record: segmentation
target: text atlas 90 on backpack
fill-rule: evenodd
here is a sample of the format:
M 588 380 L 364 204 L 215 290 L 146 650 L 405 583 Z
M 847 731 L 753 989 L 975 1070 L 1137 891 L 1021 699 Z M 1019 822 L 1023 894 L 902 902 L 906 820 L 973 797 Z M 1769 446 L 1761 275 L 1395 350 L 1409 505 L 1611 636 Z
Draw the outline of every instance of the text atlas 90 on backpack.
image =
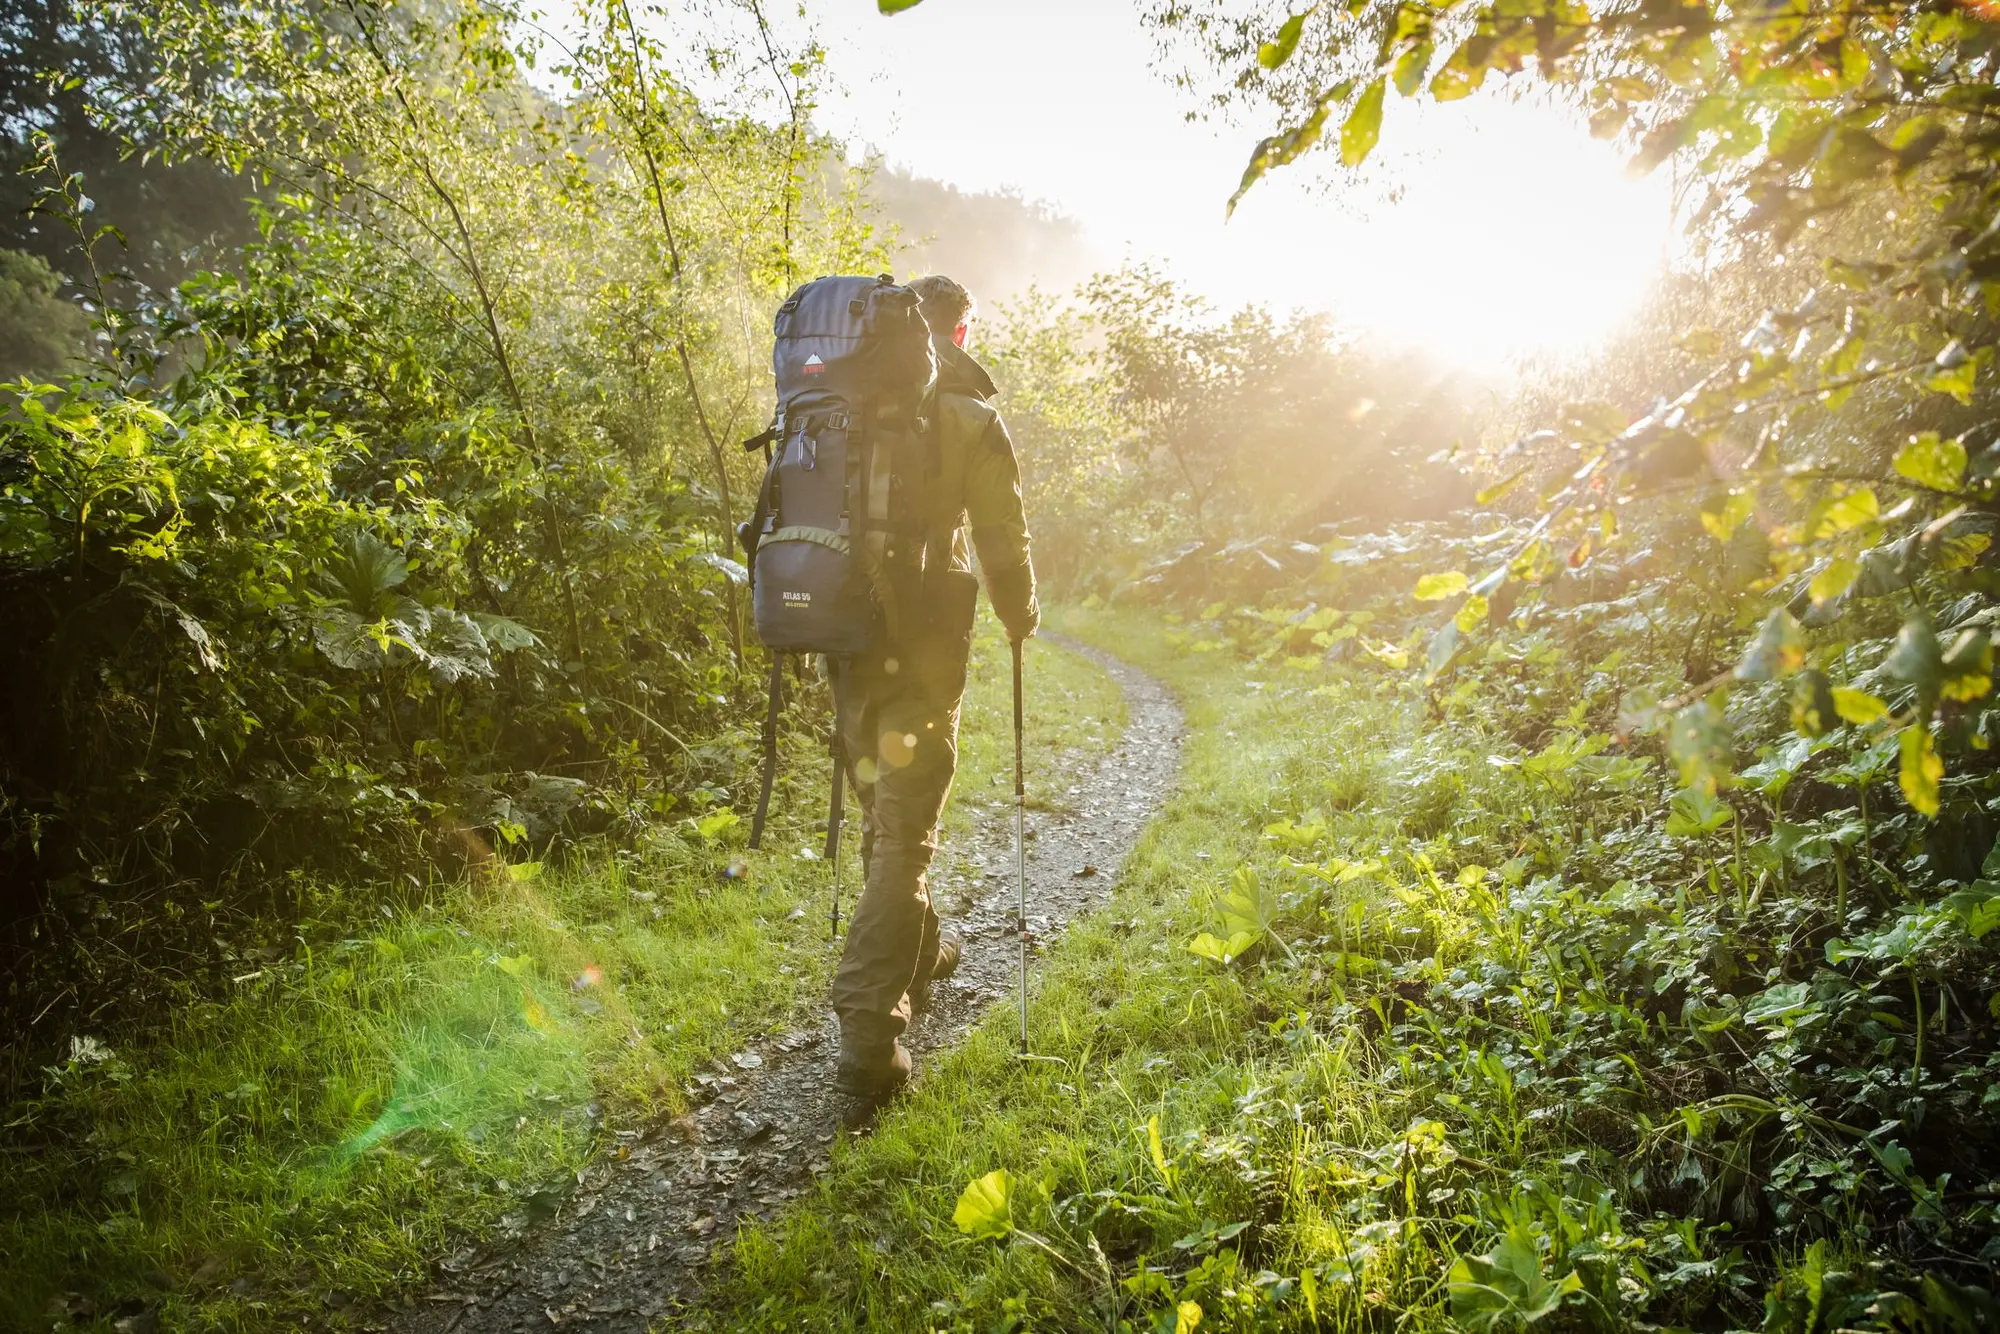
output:
M 865 652 L 882 636 L 895 640 L 899 606 L 912 606 L 925 555 L 923 491 L 935 446 L 927 413 L 937 363 L 916 293 L 884 276 L 819 278 L 800 287 L 780 306 L 775 319 L 773 357 L 777 405 L 773 427 L 747 445 L 767 451 L 768 464 L 752 518 L 739 529 L 751 572 L 753 620 L 759 638 L 774 654 L 771 695 L 765 730 L 766 773 L 751 836 L 754 847 L 760 838 L 773 775 L 782 654 L 817 653 L 838 659 Z

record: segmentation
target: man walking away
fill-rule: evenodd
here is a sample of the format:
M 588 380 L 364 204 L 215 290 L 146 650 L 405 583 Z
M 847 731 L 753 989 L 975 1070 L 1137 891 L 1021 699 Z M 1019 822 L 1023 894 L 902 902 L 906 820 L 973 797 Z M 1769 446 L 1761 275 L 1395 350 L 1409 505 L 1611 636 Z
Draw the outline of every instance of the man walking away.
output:
M 918 606 L 903 613 L 901 642 L 881 644 L 835 668 L 836 723 L 863 814 L 864 885 L 830 994 L 842 1028 L 836 1087 L 870 1103 L 886 1099 L 910 1078 L 911 1058 L 898 1041 L 914 1012 L 927 1007 L 930 984 L 956 969 L 962 946 L 958 932 L 942 928 L 930 901 L 926 878 L 957 760 L 957 731 L 978 590 L 967 551 L 968 528 L 994 611 L 1015 643 L 1035 634 L 1039 616 L 1017 465 L 1007 430 L 990 401 L 996 391 L 988 374 L 967 352 L 975 306 L 965 289 L 947 277 L 932 274 L 912 282 L 940 362 L 933 416 L 934 470 L 924 489 L 924 580 Z

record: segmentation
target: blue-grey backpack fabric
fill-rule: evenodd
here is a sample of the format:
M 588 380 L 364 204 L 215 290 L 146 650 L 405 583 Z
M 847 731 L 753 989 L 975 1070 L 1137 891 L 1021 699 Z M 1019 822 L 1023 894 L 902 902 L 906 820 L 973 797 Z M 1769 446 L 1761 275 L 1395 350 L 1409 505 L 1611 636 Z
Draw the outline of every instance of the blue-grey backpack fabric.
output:
M 922 559 L 922 491 L 926 469 L 923 407 L 936 375 L 936 361 L 915 293 L 885 277 L 825 277 L 801 286 L 780 308 L 774 326 L 773 367 L 779 403 L 770 462 L 750 532 L 754 624 L 761 640 L 774 651 L 854 655 L 895 630 L 901 569 Z

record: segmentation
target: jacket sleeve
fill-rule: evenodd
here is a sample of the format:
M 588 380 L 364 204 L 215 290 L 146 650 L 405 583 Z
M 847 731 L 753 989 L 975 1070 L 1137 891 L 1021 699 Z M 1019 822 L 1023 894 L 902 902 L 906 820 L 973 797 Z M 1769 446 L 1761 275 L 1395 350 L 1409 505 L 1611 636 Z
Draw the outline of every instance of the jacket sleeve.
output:
M 1011 638 L 1017 641 L 1033 636 L 1039 624 L 1039 611 L 1017 461 L 1005 425 L 995 413 L 967 461 L 966 484 L 967 518 L 989 599 Z

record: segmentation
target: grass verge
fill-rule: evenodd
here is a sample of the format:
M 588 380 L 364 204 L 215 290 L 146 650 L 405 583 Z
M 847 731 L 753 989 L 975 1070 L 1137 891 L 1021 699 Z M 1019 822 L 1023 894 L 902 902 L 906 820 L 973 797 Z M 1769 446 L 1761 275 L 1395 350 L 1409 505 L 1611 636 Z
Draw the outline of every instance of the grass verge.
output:
M 1060 1064 L 1017 1064 L 1002 1015 L 939 1064 L 784 1217 L 738 1236 L 738 1264 L 689 1326 L 783 1330 L 1209 1330 L 1754 1328 L 1796 1334 L 1827 1328 L 1980 1330 L 2000 1317 L 1979 1276 L 1996 1257 L 1951 1251 L 1954 1228 L 1977 1225 L 1987 1185 L 1942 1209 L 1944 1182 L 1912 1174 L 1896 1120 L 1869 1134 L 1818 1112 L 1786 1086 L 1810 1000 L 1816 944 L 1796 938 L 1816 903 L 1803 895 L 1762 904 L 1731 891 L 1700 828 L 1657 823 L 1650 759 L 1606 754 L 1572 722 L 1525 751 L 1507 713 L 1427 698 L 1413 674 L 1374 666 L 1258 665 L 1157 618 L 1099 611 L 1074 628 L 1166 678 L 1182 695 L 1191 729 L 1182 790 L 1140 841 L 1107 908 L 1069 931 L 1041 968 L 1033 1044 Z M 1936 1260 L 1918 1267 L 1883 1253 L 1883 1209 L 1931 1247 Z
M 741 850 L 742 826 L 723 815 L 663 828 L 640 849 L 545 866 L 519 866 L 402 908 L 362 892 L 326 890 L 291 955 L 246 960 L 227 997 L 166 1016 L 149 1032 L 76 1036 L 70 1061 L 47 1072 L 39 1093 L 6 1109 L 4 1140 L 10 1195 L 0 1206 L 0 1328 L 110 1329 L 123 1319 L 174 1329 L 253 1329 L 346 1324 L 375 1298 L 421 1280 L 429 1264 L 472 1238 L 530 1226 L 552 1209 L 609 1127 L 681 1109 L 684 1086 L 697 1065 L 742 1046 L 817 996 L 832 961 L 824 937 L 829 878 L 816 853 L 826 797 L 822 761 L 802 742 L 787 758 L 787 799 L 760 854 Z M 1035 644 L 1029 742 L 1043 774 L 1122 727 L 1122 700 L 1110 677 L 1077 656 Z M 964 793 L 999 792 L 1012 767 L 1005 644 L 983 626 L 969 686 L 960 783 Z M 953 827 L 977 812 L 958 802 Z
M 736 1273 L 698 1324 L 786 1329 L 910 1329 L 1105 1328 L 1111 1304 L 1128 1318 L 1145 1309 L 1177 1311 L 1179 1302 L 1132 1294 L 1133 1271 L 1200 1226 L 1213 1209 L 1207 1178 L 1244 1174 L 1243 1196 L 1259 1188 L 1253 1153 L 1232 1129 L 1241 1098 L 1256 1091 L 1265 1054 L 1282 1054 L 1285 1017 L 1311 1000 L 1309 975 L 1253 977 L 1194 958 L 1184 941 L 1209 924 L 1215 889 L 1260 848 L 1259 827 L 1288 805 L 1293 781 L 1320 764 L 1332 739 L 1374 743 L 1408 727 L 1398 709 L 1377 699 L 1301 699 L 1302 691 L 1246 689 L 1240 664 L 1229 654 L 1184 655 L 1158 622 L 1097 614 L 1070 627 L 1165 677 L 1183 696 L 1191 732 L 1181 790 L 1131 855 L 1112 903 L 1072 927 L 1042 965 L 1031 1019 L 1035 1051 L 1061 1057 L 1062 1065 L 1020 1065 L 1011 1044 L 1011 1015 L 990 1021 L 932 1071 L 869 1138 L 849 1144 L 815 1192 L 776 1223 L 741 1234 Z M 1010 1225 L 999 1240 L 966 1236 L 952 1218 L 967 1183 L 998 1168 L 1007 1172 Z M 1190 1244 L 1212 1258 L 1230 1237 Z

